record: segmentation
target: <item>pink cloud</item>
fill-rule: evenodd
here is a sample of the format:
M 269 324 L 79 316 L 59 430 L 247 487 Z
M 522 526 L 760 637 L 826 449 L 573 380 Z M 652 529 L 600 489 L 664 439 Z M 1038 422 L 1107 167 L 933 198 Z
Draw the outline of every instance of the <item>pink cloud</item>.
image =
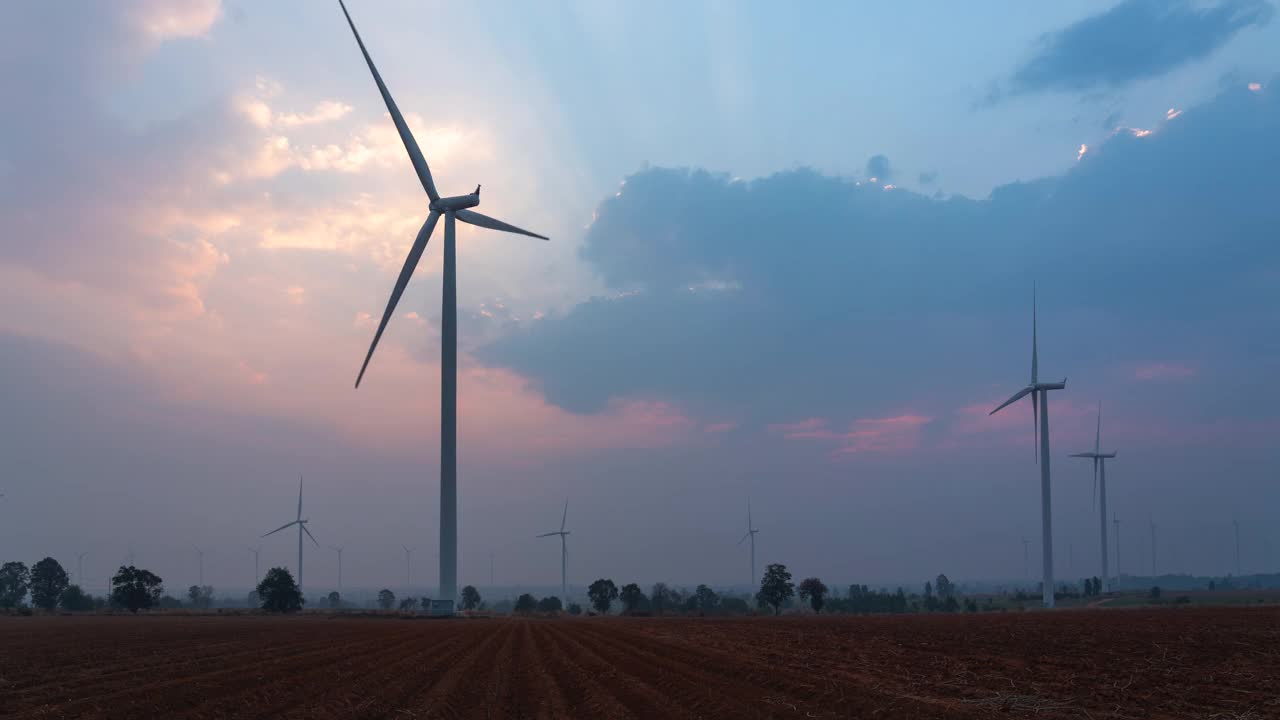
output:
M 728 421 L 726 422 L 722 422 L 710 424 L 704 427 L 704 433 L 726 433 L 738 428 L 738 422 Z
M 780 434 L 786 439 L 832 439 L 836 437 L 836 433 L 827 427 L 827 420 L 823 418 L 809 418 L 801 421 L 789 423 L 770 424 L 768 428 L 769 432 Z
M 1173 363 L 1153 363 L 1136 368 L 1134 378 L 1140 381 L 1165 380 L 1180 380 L 1192 377 L 1198 372 L 1194 367 Z
M 846 456 L 863 452 L 880 452 L 913 449 L 919 446 L 919 435 L 921 427 L 932 421 L 932 417 L 909 412 L 893 416 L 877 418 L 863 418 L 852 421 L 843 431 L 830 428 L 828 421 L 822 418 L 811 418 L 797 422 L 768 425 L 768 430 L 789 440 L 800 439 L 833 441 L 841 445 L 831 452 L 832 457 Z

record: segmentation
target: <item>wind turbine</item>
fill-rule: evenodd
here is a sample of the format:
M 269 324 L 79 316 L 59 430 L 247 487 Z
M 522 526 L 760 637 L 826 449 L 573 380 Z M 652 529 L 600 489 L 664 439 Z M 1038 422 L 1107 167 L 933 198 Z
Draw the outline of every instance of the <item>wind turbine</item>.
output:
M 254 555 L 254 573 L 253 586 L 255 589 L 261 578 L 259 570 L 259 556 L 261 547 L 251 547 L 247 550 Z
M 342 578 L 342 554 L 345 546 L 329 546 L 331 550 L 335 551 L 337 553 L 338 567 L 338 589 L 340 595 L 343 589 Z
M 1092 452 L 1078 453 L 1070 457 L 1089 458 L 1093 460 L 1094 480 L 1094 499 L 1100 510 L 1100 525 L 1102 572 L 1102 577 L 1113 590 L 1115 589 L 1108 571 L 1108 534 L 1106 516 L 1107 503 L 1105 464 L 1105 460 L 1117 457 L 1117 452 L 1105 453 L 1100 452 L 1100 438 L 1101 406 L 1099 401 L 1097 415 L 1097 423 L 1095 437 L 1095 446 Z
M 750 540 L 750 582 L 748 587 L 754 586 L 755 582 L 755 558 L 754 535 L 760 531 L 753 526 L 750 500 L 748 498 L 748 520 L 746 532 L 737 545 L 741 545 L 743 541 Z
M 566 537 L 571 531 L 564 530 L 567 519 L 567 507 L 568 501 L 566 498 L 560 530 L 537 535 L 536 537 L 540 538 L 552 536 L 559 536 L 562 542 L 562 581 L 561 600 L 567 603 L 567 550 Z
M 296 519 L 262 536 L 266 537 L 295 525 L 298 527 L 298 548 L 297 583 L 300 593 L 302 588 L 303 564 L 303 533 L 312 540 L 318 548 L 319 544 L 306 526 L 309 520 L 302 518 L 302 479 L 300 475 L 297 514 Z
M 1113 515 L 1113 520 L 1115 528 L 1116 550 L 1116 581 L 1113 590 L 1119 590 L 1119 586 L 1121 577 L 1120 556 L 1120 524 L 1117 516 Z
M 1233 517 L 1233 521 L 1235 550 L 1235 572 L 1237 578 L 1241 576 L 1240 545 L 1239 532 L 1239 520 Z
M 429 239 L 441 215 L 445 218 L 442 316 L 440 513 L 439 570 L 439 596 L 452 603 L 457 597 L 457 464 L 456 460 L 457 412 L 457 328 L 455 222 L 460 221 L 480 227 L 543 239 L 547 238 L 470 210 L 480 203 L 480 186 L 471 194 L 443 198 L 439 196 L 425 158 L 374 64 L 342 0 L 340 5 L 428 198 L 430 212 L 412 245 L 389 300 L 355 384 L 358 387 L 378 342 L 427 245 Z
M 1151 540 L 1151 570 L 1153 578 L 1157 577 L 1157 551 L 1156 528 L 1153 518 L 1149 514 L 1149 521 Z
M 411 587 L 411 555 L 415 548 L 412 548 L 402 545 L 406 558 L 406 591 Z
M 77 583 L 84 587 L 83 566 L 83 560 L 85 556 L 89 554 L 88 551 L 77 553 Z
M 1022 541 L 1024 548 L 1024 581 L 1029 580 L 1029 547 L 1030 541 L 1024 537 Z
M 199 579 L 199 584 L 202 588 L 204 584 L 203 567 L 204 551 L 193 543 L 190 543 L 191 547 L 196 551 L 198 557 L 199 571 L 198 575 Z
M 1066 379 L 1055 383 L 1041 383 L 1038 378 L 1038 359 L 1035 292 L 1033 288 L 1033 341 L 1030 383 L 992 411 L 991 416 L 1030 393 L 1032 400 L 1033 420 L 1037 422 L 1038 443 L 1037 458 L 1041 469 L 1043 578 L 1042 591 L 1043 604 L 1047 608 L 1054 608 L 1054 581 L 1052 539 L 1049 426 L 1048 405 L 1048 391 L 1065 389 Z

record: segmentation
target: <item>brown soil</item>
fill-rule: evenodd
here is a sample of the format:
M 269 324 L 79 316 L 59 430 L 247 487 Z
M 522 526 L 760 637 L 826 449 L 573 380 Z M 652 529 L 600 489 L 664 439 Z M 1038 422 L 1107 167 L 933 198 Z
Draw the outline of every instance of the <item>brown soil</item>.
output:
M 624 619 L 505 619 L 422 622 L 311 617 L 0 617 L 0 718 L 143 717 L 186 718 L 920 718 L 953 717 L 1120 718 L 1280 718 L 1280 609 L 1087 610 L 1044 613 L 862 618 Z

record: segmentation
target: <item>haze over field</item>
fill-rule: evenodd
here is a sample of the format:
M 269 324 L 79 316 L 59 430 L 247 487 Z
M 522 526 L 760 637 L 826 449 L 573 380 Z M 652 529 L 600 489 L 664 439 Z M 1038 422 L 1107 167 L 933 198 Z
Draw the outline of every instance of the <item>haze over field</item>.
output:
M 551 244 L 460 227 L 460 583 L 487 584 L 492 552 L 499 584 L 557 584 L 559 543 L 540 540 L 570 497 L 569 581 L 746 583 L 745 498 L 752 497 L 759 561 L 842 582 L 1023 577 L 1023 537 L 1039 537 L 1039 485 L 1026 409 L 986 415 L 1028 377 L 1031 282 L 1039 288 L 1040 376 L 1070 381 L 1053 399 L 1054 526 L 1059 579 L 1098 573 L 1090 466 L 1067 455 L 1092 448 L 1096 402 L 1103 400 L 1110 505 L 1121 518 L 1122 572 L 1148 571 L 1148 516 L 1160 527 L 1160 571 L 1224 574 L 1234 569 L 1232 518 L 1240 520 L 1243 571 L 1276 571 L 1280 548 L 1280 389 L 1269 380 L 1280 366 L 1280 25 L 1264 0 L 1035 4 L 836 6 L 780 18 L 771 4 L 490 6 L 354 1 L 350 9 L 447 195 L 484 183 L 485 212 L 552 236 Z M 346 587 L 392 585 L 404 578 L 404 545 L 415 547 L 413 577 L 434 586 L 438 508 L 440 245 L 433 240 L 358 393 L 351 388 L 391 283 L 426 211 L 420 188 L 335 3 L 155 2 L 17 3 L 0 34 L 0 309 L 0 560 L 85 557 L 87 585 L 99 585 L 130 551 L 175 589 L 197 582 L 193 542 L 203 548 L 206 583 L 247 588 L 256 538 L 293 515 L 299 474 L 305 475 L 306 517 L 321 545 L 343 544 Z M 307 589 L 337 587 L 334 553 L 308 548 Z M 262 567 L 294 562 L 292 539 L 263 539 Z

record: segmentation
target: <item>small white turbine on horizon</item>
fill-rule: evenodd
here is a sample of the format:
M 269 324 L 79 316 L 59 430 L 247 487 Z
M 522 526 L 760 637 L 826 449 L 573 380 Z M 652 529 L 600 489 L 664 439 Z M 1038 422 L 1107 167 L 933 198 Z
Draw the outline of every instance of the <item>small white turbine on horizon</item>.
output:
M 345 546 L 329 546 L 330 549 L 336 552 L 338 564 L 337 571 L 337 577 L 338 591 L 340 595 L 343 589 L 342 572 L 343 564 L 342 560 L 343 552 Z
M 1114 590 L 1115 586 L 1109 574 L 1108 535 L 1108 528 L 1106 516 L 1107 504 L 1106 478 L 1105 469 L 1106 465 L 1105 460 L 1117 457 L 1117 452 L 1101 453 L 1100 445 L 1101 405 L 1099 401 L 1097 413 L 1097 421 L 1095 437 L 1095 446 L 1092 452 L 1079 453 L 1071 455 L 1072 457 L 1092 459 L 1094 475 L 1094 500 L 1100 511 L 1101 564 L 1102 578 L 1110 590 Z
M 450 602 L 457 599 L 457 442 L 457 328 L 455 222 L 460 221 L 480 227 L 547 240 L 547 238 L 471 210 L 480 203 L 480 186 L 471 194 L 441 198 L 438 193 L 425 158 L 374 64 L 343 2 L 339 0 L 344 14 L 408 154 L 419 180 L 429 199 L 429 214 L 412 245 L 395 285 L 355 384 L 357 389 L 377 344 L 424 251 L 439 218 L 443 215 L 445 220 L 443 257 L 441 403 L 440 528 L 439 597 Z
M 567 603 L 567 546 L 566 541 L 567 535 L 571 532 L 565 529 L 567 518 L 567 510 L 568 500 L 566 499 L 562 516 L 562 522 L 559 531 L 555 531 L 542 534 L 535 536 L 538 538 L 553 536 L 559 536 L 562 543 L 562 566 L 561 601 Z
M 412 552 L 417 548 L 411 548 L 402 544 L 402 548 L 405 554 L 406 568 L 406 593 L 411 587 L 411 560 Z
M 253 583 L 251 587 L 256 589 L 257 585 L 261 580 L 261 577 L 259 571 L 259 558 L 261 547 L 249 547 L 248 552 L 252 553 L 254 557 L 254 574 Z
M 301 592 L 303 585 L 303 534 L 310 538 L 318 548 L 319 544 L 307 527 L 309 520 L 302 518 L 302 477 L 300 476 L 296 519 L 262 536 L 266 537 L 296 525 L 298 530 L 297 586 Z
M 1054 578 L 1052 536 L 1048 391 L 1065 389 L 1066 378 L 1059 382 L 1051 383 L 1040 382 L 1038 378 L 1038 361 L 1036 303 L 1035 293 L 1033 288 L 1033 341 L 1030 383 L 992 411 L 991 416 L 1030 393 L 1032 399 L 1033 419 L 1038 436 L 1037 455 L 1041 471 L 1043 580 L 1042 595 L 1043 603 L 1046 608 L 1054 608 Z
M 197 546 L 193 543 L 190 544 L 197 554 L 198 560 L 198 576 L 199 584 L 202 588 L 204 585 L 204 565 L 203 567 L 204 556 L 206 551 Z
M 748 520 L 746 532 L 737 545 L 749 540 L 750 581 L 748 587 L 754 587 L 756 582 L 755 577 L 755 543 L 754 539 L 759 530 L 754 528 L 752 519 L 751 504 L 748 498 L 747 508 L 748 512 Z

